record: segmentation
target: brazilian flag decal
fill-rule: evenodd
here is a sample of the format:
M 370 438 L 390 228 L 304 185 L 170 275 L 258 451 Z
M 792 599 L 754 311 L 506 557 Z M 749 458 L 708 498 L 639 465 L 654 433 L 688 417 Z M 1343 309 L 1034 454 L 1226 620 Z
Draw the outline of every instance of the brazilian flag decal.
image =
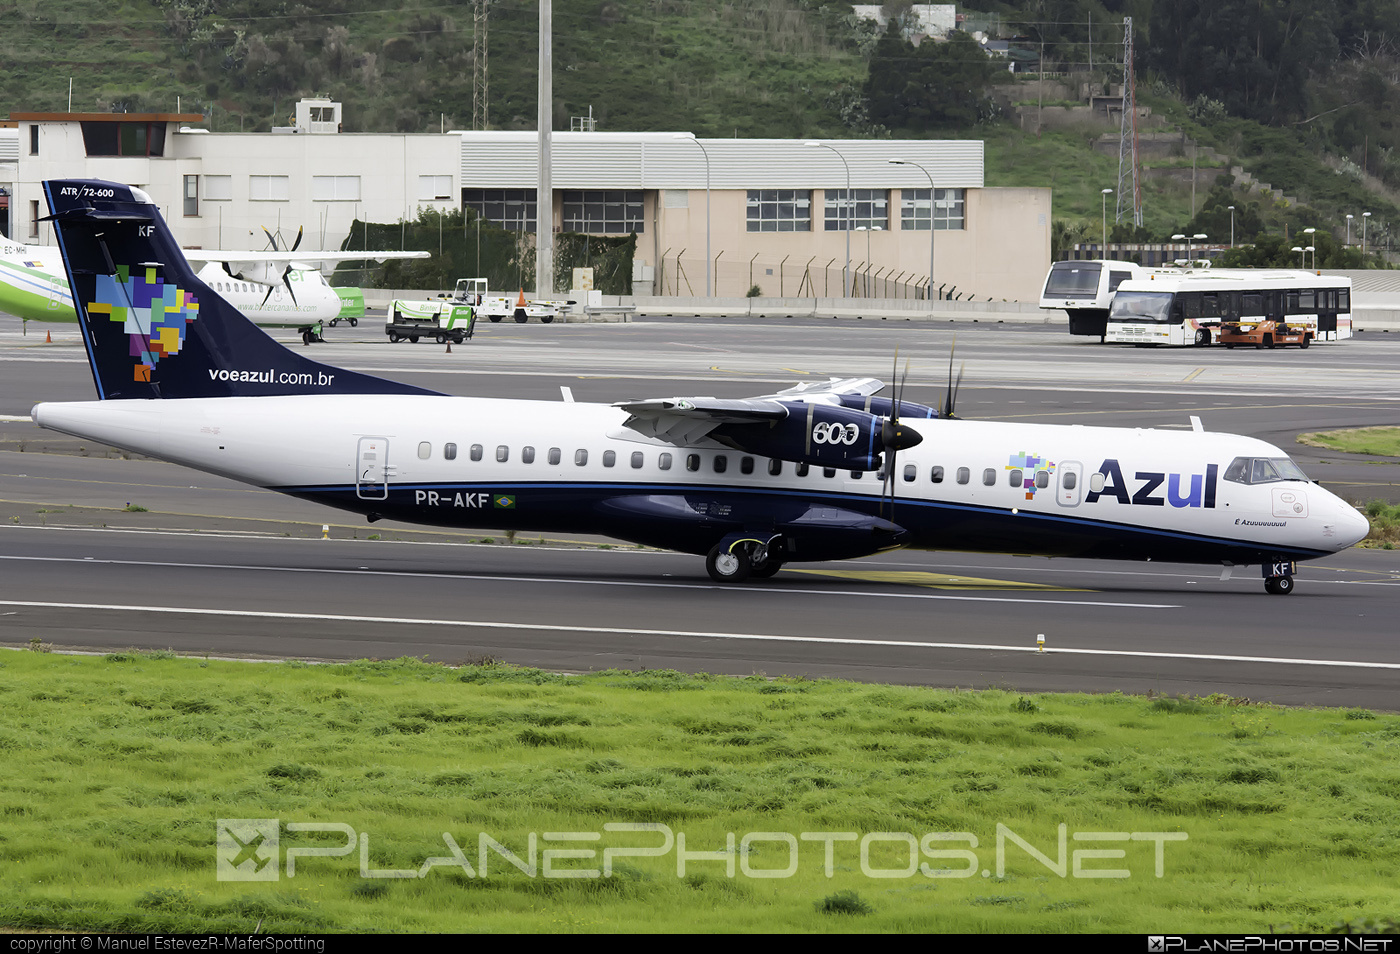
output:
M 494 507 L 497 509 L 514 509 L 516 502 L 514 495 L 498 495 L 493 498 Z

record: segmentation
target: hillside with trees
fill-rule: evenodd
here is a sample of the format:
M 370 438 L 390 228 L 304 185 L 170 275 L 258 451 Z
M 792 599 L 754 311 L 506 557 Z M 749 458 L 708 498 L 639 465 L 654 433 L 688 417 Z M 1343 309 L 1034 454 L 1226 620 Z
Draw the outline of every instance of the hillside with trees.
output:
M 554 127 L 567 130 L 571 119 L 592 113 L 602 130 L 690 130 L 703 137 L 975 137 L 988 142 L 987 184 L 1051 186 L 1058 229 L 1067 237 L 1098 237 L 1102 188 L 1117 185 L 1117 156 L 1093 148 L 1102 126 L 1023 131 L 1028 74 L 1007 72 L 1009 62 L 1061 76 L 1081 102 L 1121 82 L 1123 17 L 1134 20 L 1138 100 L 1196 153 L 1211 150 L 1211 180 L 1192 191 L 1174 183 L 1172 165 L 1189 165 L 1187 155 L 1152 160 L 1167 173 L 1146 184 L 1145 228 L 1118 227 L 1118 238 L 1162 238 L 1183 230 L 1220 236 L 1219 212 L 1235 204 L 1237 236 L 1320 227 L 1345 240 L 1345 214 L 1372 211 L 1373 241 L 1386 242 L 1400 218 L 1400 0 L 977 0 L 977 9 L 958 7 L 965 29 L 1010 43 L 1010 59 L 989 58 L 968 31 L 944 41 L 916 37 L 906 0 L 884 4 L 890 30 L 854 16 L 850 5 L 829 0 L 592 0 L 554 4 Z M 203 112 L 211 129 L 264 130 L 287 123 L 297 98 L 321 94 L 344 102 L 346 130 L 425 131 L 471 127 L 475 2 L 411 0 L 392 5 L 366 0 L 123 0 L 117 4 L 85 0 L 0 0 L 8 28 L 0 39 L 0 109 L 67 111 L 78 110 Z M 491 0 L 489 8 L 489 127 L 528 130 L 535 123 L 537 6 L 533 0 Z M 1233 165 L 1288 197 L 1281 201 L 1229 175 Z

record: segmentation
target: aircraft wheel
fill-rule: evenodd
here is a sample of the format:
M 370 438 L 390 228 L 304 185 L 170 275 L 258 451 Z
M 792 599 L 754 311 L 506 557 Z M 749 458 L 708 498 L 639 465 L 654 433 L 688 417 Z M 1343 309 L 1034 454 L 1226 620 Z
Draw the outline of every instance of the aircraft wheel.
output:
M 309 345 L 312 341 L 312 334 L 309 330 L 302 333 L 302 338 L 304 345 Z
M 528 315 L 524 309 L 516 309 L 514 313 L 514 318 L 517 323 L 526 323 L 528 320 Z
M 489 315 L 489 320 L 493 323 L 497 323 L 502 320 L 502 316 L 498 315 Z
M 337 326 L 339 319 L 333 319 L 329 322 L 329 326 L 333 328 Z
M 554 319 L 554 315 L 543 315 L 540 319 L 541 322 L 545 324 L 551 323 Z
M 355 317 L 350 317 L 348 320 L 351 327 L 357 327 L 358 323 L 358 319 Z
M 1211 341 L 1210 333 L 1208 329 L 1197 329 L 1195 336 L 1195 345 L 1203 347 L 1209 345 Z
M 748 554 L 742 550 L 728 550 L 716 545 L 709 553 L 706 559 L 706 569 L 713 581 L 720 583 L 738 583 L 748 578 L 752 569 Z
M 751 567 L 750 572 L 751 577 L 757 579 L 765 579 L 770 578 L 774 575 L 781 569 L 783 565 L 781 561 L 769 559 L 760 564 Z
M 1292 577 L 1273 577 L 1265 580 L 1265 586 L 1266 592 L 1275 595 L 1288 595 L 1292 593 L 1294 589 L 1294 581 Z
M 445 344 L 447 341 L 447 336 L 444 334 L 437 334 L 436 337 L 436 342 L 439 344 Z
M 397 333 L 391 332 L 388 335 L 389 341 L 392 343 L 396 343 L 400 341 L 400 337 Z
M 408 340 L 412 343 L 416 344 L 419 340 L 419 336 L 415 335 L 408 336 Z

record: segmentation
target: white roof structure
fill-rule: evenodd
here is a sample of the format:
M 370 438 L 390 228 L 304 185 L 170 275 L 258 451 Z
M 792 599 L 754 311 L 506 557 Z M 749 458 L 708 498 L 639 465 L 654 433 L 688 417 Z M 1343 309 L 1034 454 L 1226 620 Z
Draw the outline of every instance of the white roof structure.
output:
M 851 188 L 928 188 L 928 179 L 917 167 L 890 165 L 889 158 L 901 158 L 921 165 L 931 173 L 938 188 L 983 188 L 983 141 L 975 140 L 824 140 L 822 149 L 794 139 L 696 139 L 688 132 L 628 133 L 576 133 L 552 132 L 552 184 L 555 189 L 705 189 L 707 154 L 712 189 L 768 189 L 845 188 L 847 172 L 840 159 L 849 164 Z M 532 131 L 457 131 L 462 138 L 462 184 L 472 188 L 536 188 L 537 134 Z

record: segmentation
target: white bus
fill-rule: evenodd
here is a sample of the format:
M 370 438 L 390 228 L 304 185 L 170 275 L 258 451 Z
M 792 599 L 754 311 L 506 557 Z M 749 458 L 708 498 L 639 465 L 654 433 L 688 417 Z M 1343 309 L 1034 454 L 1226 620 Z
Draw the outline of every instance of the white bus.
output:
M 1134 263 L 1110 260 L 1059 261 L 1052 265 L 1045 282 L 1040 302 L 1041 309 L 1062 309 L 1068 313 L 1070 334 L 1099 336 L 1103 341 L 1110 307 L 1115 291 L 1123 281 L 1144 277 L 1150 270 Z
M 1104 341 L 1147 345 L 1208 346 L 1217 339 L 1222 321 L 1247 329 L 1262 321 L 1278 321 L 1303 334 L 1305 343 L 1341 340 L 1352 336 L 1350 278 L 1323 275 L 1310 271 L 1246 269 L 1155 271 L 1120 284 L 1111 302 Z

